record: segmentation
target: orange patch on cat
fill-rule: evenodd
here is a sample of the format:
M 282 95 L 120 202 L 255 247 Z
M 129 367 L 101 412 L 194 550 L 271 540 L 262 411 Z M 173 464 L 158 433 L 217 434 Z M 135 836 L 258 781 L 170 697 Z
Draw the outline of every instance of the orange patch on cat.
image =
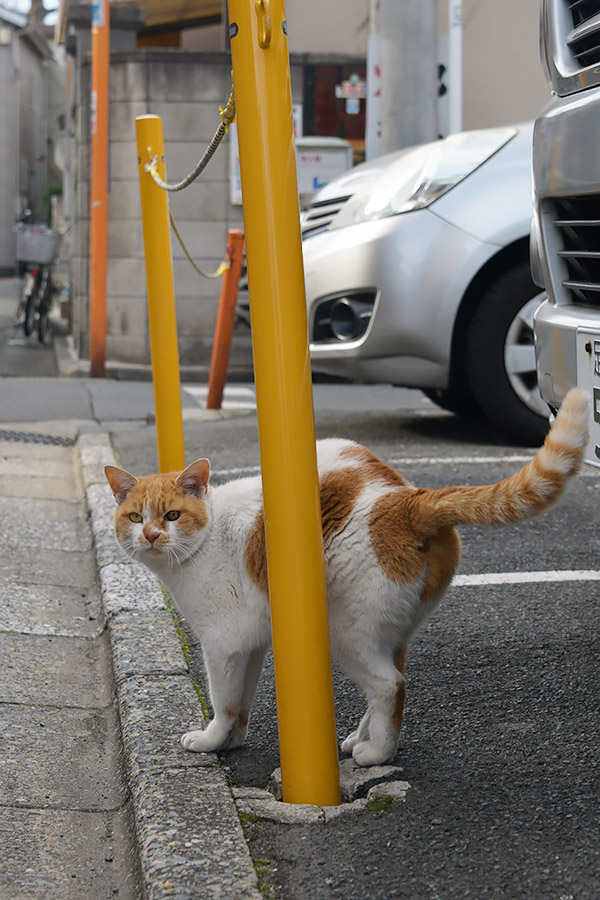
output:
M 249 532 L 246 540 L 244 560 L 246 570 L 251 582 L 268 597 L 268 576 L 267 563 L 266 540 L 264 518 L 264 511 L 261 509 L 257 516 L 253 525 Z
M 407 653 L 406 648 L 400 647 L 396 649 L 393 659 L 396 669 L 404 675 L 405 674 L 406 666 Z
M 223 711 L 225 716 L 230 719 L 235 721 L 233 728 L 239 728 L 247 725 L 249 718 L 249 710 L 241 709 L 237 706 L 226 706 Z
M 424 584 L 420 599 L 422 603 L 427 603 L 436 599 L 439 595 L 450 583 L 460 559 L 461 545 L 460 539 L 456 530 L 452 528 L 443 531 L 426 542 L 425 551 L 427 565 Z
M 248 724 L 249 718 L 249 710 L 242 709 L 239 713 L 235 725 L 236 728 L 242 727 Z
M 406 682 L 403 676 L 399 676 L 396 680 L 396 691 L 394 705 L 394 709 L 392 715 L 392 722 L 393 726 L 397 731 L 401 730 L 403 719 L 406 696 Z
M 324 544 L 327 545 L 343 528 L 349 520 L 358 496 L 364 485 L 364 480 L 359 470 L 350 468 L 326 473 L 321 480 L 320 486 L 321 515 Z M 246 540 L 244 560 L 246 569 L 251 580 L 264 594 L 268 594 L 266 539 L 264 521 L 264 511 L 260 510 Z
M 364 485 L 364 478 L 361 469 L 349 468 L 327 472 L 321 480 L 320 488 L 321 513 L 324 545 L 327 545 L 346 525 L 351 515 L 358 497 Z
M 385 494 L 374 502 L 369 517 L 369 533 L 372 547 L 380 566 L 388 579 L 393 582 L 410 583 L 418 577 L 426 561 L 419 539 L 412 526 L 410 512 L 410 501 L 413 491 L 398 490 Z
M 409 486 L 409 484 L 401 475 L 388 465 L 382 461 L 366 448 L 358 445 L 353 445 L 344 448 L 340 453 L 340 457 L 357 460 L 360 464 L 360 472 L 365 481 L 370 482 L 382 482 L 392 487 Z

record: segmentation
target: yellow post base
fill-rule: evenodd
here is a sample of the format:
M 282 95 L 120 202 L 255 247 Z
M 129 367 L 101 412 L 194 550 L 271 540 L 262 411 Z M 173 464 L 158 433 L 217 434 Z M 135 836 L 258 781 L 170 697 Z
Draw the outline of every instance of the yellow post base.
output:
M 324 805 L 340 803 L 339 778 L 315 441 L 314 419 L 302 256 L 285 12 L 282 0 L 229 0 L 230 31 L 236 101 L 250 296 L 255 375 L 264 500 L 283 794 L 284 802 Z

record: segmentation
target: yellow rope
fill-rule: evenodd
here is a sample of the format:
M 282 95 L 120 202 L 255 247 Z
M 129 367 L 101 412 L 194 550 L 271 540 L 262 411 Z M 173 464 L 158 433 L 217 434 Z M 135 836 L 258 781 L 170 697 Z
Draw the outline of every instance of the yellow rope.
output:
M 181 181 L 175 184 L 169 184 L 161 178 L 156 167 L 158 160 L 156 156 L 152 157 L 149 162 L 145 164 L 144 170 L 150 174 L 156 184 L 164 190 L 172 192 L 182 190 L 191 184 L 202 172 L 212 157 L 228 130 L 230 124 L 235 121 L 235 98 L 233 84 L 225 109 L 219 108 L 221 123 L 218 127 L 204 155 L 189 175 Z
M 208 273 L 201 268 L 192 258 L 182 239 L 171 213 L 169 213 L 170 222 L 176 237 L 186 257 L 195 270 L 204 277 L 210 279 L 215 279 L 219 277 L 230 268 L 230 261 L 222 261 L 214 273 Z

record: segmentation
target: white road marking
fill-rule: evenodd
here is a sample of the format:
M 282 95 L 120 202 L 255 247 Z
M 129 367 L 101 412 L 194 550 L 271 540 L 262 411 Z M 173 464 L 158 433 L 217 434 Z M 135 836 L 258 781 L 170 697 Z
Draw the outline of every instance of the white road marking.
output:
M 232 385 L 227 385 L 224 390 L 222 408 L 227 409 L 256 409 L 256 398 L 253 390 L 249 388 Z M 196 402 L 201 407 L 205 407 L 208 394 L 208 385 L 184 384 L 183 388 Z
M 457 575 L 451 584 L 461 587 L 491 585 L 556 582 L 567 581 L 600 581 L 600 570 L 559 570 L 554 571 L 507 572 L 503 573 L 488 573 L 465 575 Z
M 397 458 L 388 460 L 388 464 L 394 467 L 414 464 L 435 465 L 455 463 L 460 464 L 491 464 L 504 462 L 513 463 L 524 463 L 530 461 L 535 454 L 527 455 L 522 454 L 520 455 L 496 456 L 475 456 L 417 457 Z

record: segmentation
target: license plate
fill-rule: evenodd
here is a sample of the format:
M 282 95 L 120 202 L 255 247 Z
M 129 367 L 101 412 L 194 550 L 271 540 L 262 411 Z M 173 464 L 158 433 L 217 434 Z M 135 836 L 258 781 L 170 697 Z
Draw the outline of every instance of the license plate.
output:
M 578 329 L 577 336 L 577 380 L 578 386 L 588 391 L 592 399 L 592 414 L 590 418 L 590 438 L 584 453 L 584 462 L 600 468 L 600 330 L 595 332 Z

